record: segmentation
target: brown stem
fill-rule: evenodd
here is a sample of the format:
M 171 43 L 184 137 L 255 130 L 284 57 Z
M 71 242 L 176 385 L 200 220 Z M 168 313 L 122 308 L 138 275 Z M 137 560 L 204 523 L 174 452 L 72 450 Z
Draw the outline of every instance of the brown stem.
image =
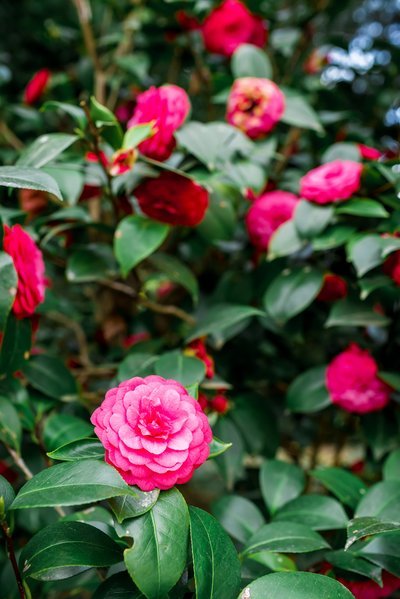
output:
M 14 573 L 19 593 L 21 599 L 26 599 L 25 591 L 21 575 L 16 558 L 15 553 L 13 541 L 12 537 L 10 533 L 10 529 L 6 521 L 1 522 L 1 526 L 3 534 L 6 544 L 8 556 L 10 560 Z
M 300 137 L 301 133 L 301 129 L 296 127 L 292 127 L 289 131 L 285 141 L 282 149 L 279 153 L 281 156 L 280 162 L 276 165 L 274 177 L 279 177 L 279 176 L 285 168 L 293 152 L 293 149 Z
M 3 137 L 6 142 L 16 150 L 20 151 L 24 146 L 23 142 L 17 137 L 4 121 L 0 123 L 0 133 Z

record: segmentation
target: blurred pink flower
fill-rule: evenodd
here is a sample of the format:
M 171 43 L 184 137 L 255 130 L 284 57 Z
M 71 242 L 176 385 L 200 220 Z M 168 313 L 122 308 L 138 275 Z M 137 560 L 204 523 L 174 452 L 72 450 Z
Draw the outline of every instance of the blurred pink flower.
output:
M 318 204 L 327 204 L 348 199 L 361 187 L 361 178 L 363 167 L 360 163 L 349 160 L 334 160 L 313 169 L 303 176 L 300 182 L 300 196 Z
M 285 96 L 275 83 L 267 79 L 252 77 L 238 78 L 234 83 L 229 96 L 227 106 L 227 122 L 243 131 L 252 139 L 258 139 L 263 137 L 274 128 L 281 118 L 285 110 Z
M 390 400 L 390 387 L 378 378 L 378 370 L 377 363 L 367 350 L 364 350 L 354 343 L 335 357 L 329 365 L 326 372 L 326 383 L 332 402 L 346 411 L 361 414 L 383 409 Z
M 267 39 L 267 29 L 266 25 L 261 18 L 253 15 L 243 3 L 238 0 L 225 0 L 207 16 L 202 26 L 202 32 L 205 48 L 210 52 L 230 57 L 237 48 L 242 44 L 246 43 L 261 47 L 265 46 Z
M 103 402 L 92 415 L 91 420 L 95 427 L 95 432 L 106 449 L 106 461 L 117 469 L 126 482 L 147 491 L 157 488 L 165 490 L 186 482 L 192 477 L 193 473 L 208 457 L 212 433 L 207 418 L 198 402 L 190 396 L 180 383 L 154 375 L 145 378 L 135 377 L 108 391 Z
M 254 200 L 246 216 L 246 225 L 251 242 L 260 250 L 267 250 L 272 234 L 284 223 L 292 218 L 295 209 L 298 202 L 298 197 L 289 192 L 276 190 L 278 191 L 267 192 Z
M 175 147 L 176 143 L 174 136 L 175 131 L 183 124 L 190 111 L 190 101 L 185 91 L 181 88 L 175 85 L 168 84 L 158 88 L 152 87 L 138 96 L 137 103 L 134 113 L 128 124 L 128 128 L 140 124 L 153 122 L 155 126 L 156 132 L 151 138 L 144 141 L 139 145 L 139 150 L 146 156 L 153 159 L 163 161 L 169 158 Z
M 373 147 L 362 144 L 358 144 L 358 149 L 361 157 L 366 160 L 377 160 L 383 155 L 380 151 Z

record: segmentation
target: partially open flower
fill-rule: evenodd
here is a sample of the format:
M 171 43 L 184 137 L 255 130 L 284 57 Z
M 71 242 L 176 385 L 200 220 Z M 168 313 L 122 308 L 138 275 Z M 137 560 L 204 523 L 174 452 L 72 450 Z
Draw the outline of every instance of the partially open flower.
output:
M 237 78 L 234 83 L 229 96 L 227 106 L 227 122 L 243 131 L 252 139 L 258 139 L 263 137 L 270 131 L 271 131 L 280 120 L 285 110 L 285 96 L 276 84 L 268 79 L 252 77 Z
M 186 482 L 192 477 L 193 473 L 208 457 L 212 435 L 209 423 L 199 403 L 191 397 L 180 383 L 154 375 L 145 378 L 135 377 L 108 391 L 103 402 L 92 415 L 91 420 L 95 427 L 95 431 L 105 448 L 106 461 L 117 469 L 128 484 L 136 485 L 145 492 L 157 488 L 165 490 Z
M 43 68 L 34 74 L 33 76 L 26 86 L 24 92 L 24 102 L 29 105 L 34 105 L 41 98 L 44 93 L 49 82 L 51 77 L 51 73 L 49 69 Z
M 358 144 L 358 147 L 360 155 L 364 160 L 377 160 L 382 157 L 382 153 L 380 151 L 373 147 L 362 144 Z

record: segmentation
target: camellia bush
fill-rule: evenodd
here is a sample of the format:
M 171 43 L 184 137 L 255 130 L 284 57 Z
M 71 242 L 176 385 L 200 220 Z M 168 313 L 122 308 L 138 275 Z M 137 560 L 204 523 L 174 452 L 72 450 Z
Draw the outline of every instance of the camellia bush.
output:
M 400 328 L 400 174 L 398 132 L 399 38 L 395 23 L 396 2 L 192 0 L 110 1 L 41 2 L 11 3 L 0 10 L 8 51 L 0 55 L 1 252 L 0 257 L 0 594 L 2 599 L 375 599 L 400 596 Z

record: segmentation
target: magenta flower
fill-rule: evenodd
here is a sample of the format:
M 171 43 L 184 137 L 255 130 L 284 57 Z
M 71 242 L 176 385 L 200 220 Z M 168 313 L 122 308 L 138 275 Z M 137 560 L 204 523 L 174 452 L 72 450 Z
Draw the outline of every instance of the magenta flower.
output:
M 246 216 L 246 224 L 249 236 L 251 241 L 259 250 L 264 251 L 268 249 L 271 237 L 276 230 L 284 223 L 291 219 L 298 202 L 298 197 L 289 192 L 277 190 L 262 195 L 253 202 Z
M 350 198 L 354 193 L 358 191 L 361 185 L 361 178 L 363 167 L 360 163 L 349 160 L 335 160 L 313 169 L 303 176 L 300 182 L 300 195 L 304 198 L 318 204 L 327 204 L 344 200 Z

